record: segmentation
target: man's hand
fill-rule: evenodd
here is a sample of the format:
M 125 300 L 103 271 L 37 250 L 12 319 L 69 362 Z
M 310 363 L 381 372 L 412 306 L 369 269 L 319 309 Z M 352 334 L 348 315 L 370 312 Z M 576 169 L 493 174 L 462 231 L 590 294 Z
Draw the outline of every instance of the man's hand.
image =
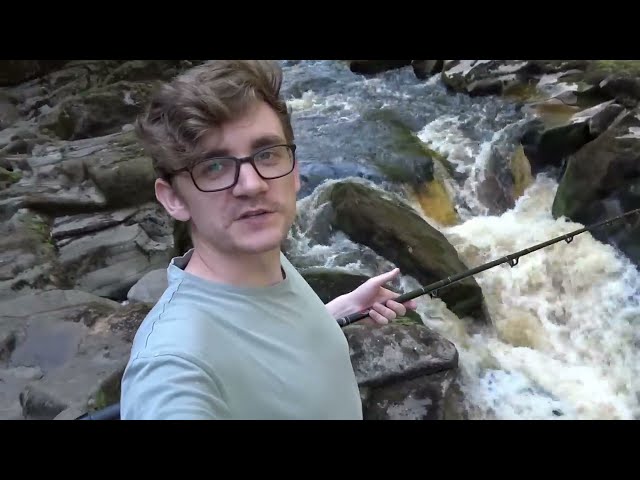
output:
M 398 294 L 383 287 L 383 285 L 397 277 L 401 271 L 397 268 L 389 272 L 371 278 L 350 293 L 343 295 L 328 303 L 327 307 L 335 318 L 366 310 L 370 310 L 369 316 L 360 321 L 365 324 L 384 325 L 393 320 L 406 314 L 407 309 L 414 311 L 417 307 L 416 301 L 410 300 L 401 304 L 393 300 Z

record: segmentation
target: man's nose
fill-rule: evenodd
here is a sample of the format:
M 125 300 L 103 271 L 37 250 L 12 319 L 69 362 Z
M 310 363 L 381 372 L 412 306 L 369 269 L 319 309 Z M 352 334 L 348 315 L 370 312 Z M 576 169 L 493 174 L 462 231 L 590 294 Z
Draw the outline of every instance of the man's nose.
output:
M 240 168 L 238 180 L 233 192 L 237 195 L 253 195 L 265 191 L 268 187 L 267 182 L 262 178 L 251 164 L 247 162 L 242 164 Z

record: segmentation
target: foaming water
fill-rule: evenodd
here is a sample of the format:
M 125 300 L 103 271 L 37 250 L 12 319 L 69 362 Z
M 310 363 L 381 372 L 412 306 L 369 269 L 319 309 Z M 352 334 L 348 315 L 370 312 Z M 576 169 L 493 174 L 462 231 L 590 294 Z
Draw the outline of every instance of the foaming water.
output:
M 417 80 L 410 69 L 401 69 L 369 78 L 351 74 L 344 62 L 309 61 L 286 64 L 284 91 L 293 112 L 302 174 L 320 177 L 300 198 L 298 224 L 289 239 L 289 252 L 296 265 L 340 268 L 370 276 L 395 267 L 390 262 L 329 227 L 324 191 L 336 179 L 353 178 L 379 190 L 380 195 L 394 195 L 411 205 L 427 222 L 441 230 L 470 268 L 583 227 L 575 223 L 553 218 L 550 212 L 558 183 L 539 175 L 511 209 L 500 215 L 490 215 L 479 197 L 479 188 L 492 161 L 511 158 L 527 115 L 502 99 L 448 94 L 437 76 L 426 82 Z M 585 232 L 568 244 L 563 241 L 521 257 L 516 267 L 504 264 L 475 276 L 482 288 L 493 325 L 481 325 L 472 319 L 455 317 L 440 299 L 425 296 L 415 299 L 425 323 L 455 343 L 459 353 L 459 377 L 454 390 L 458 392 L 457 415 L 464 419 L 640 419 L 640 274 L 626 258 Z M 367 154 L 379 146 L 375 138 L 364 138 L 358 122 L 366 111 L 385 107 L 398 112 L 417 136 L 431 148 L 446 155 L 458 176 L 446 180 L 461 218 L 460 224 L 448 227 L 439 225 L 402 194 L 402 185 L 389 186 L 368 161 Z M 421 287 L 414 278 L 404 275 L 398 283 L 403 292 Z
M 494 325 L 474 334 L 442 322 L 433 322 L 433 326 L 459 345 L 461 357 L 460 389 L 464 398 L 465 414 L 473 418 L 503 418 L 628 419 L 639 418 L 640 372 L 640 274 L 634 266 L 611 247 L 594 240 L 589 231 L 575 237 L 572 243 L 560 242 L 522 257 L 513 269 L 507 264 L 480 273 L 475 277 L 483 290 Z M 541 176 L 520 200 L 514 209 L 498 217 L 477 217 L 443 231 L 469 265 L 478 265 L 580 228 L 580 224 L 553 219 L 549 213 L 556 183 Z

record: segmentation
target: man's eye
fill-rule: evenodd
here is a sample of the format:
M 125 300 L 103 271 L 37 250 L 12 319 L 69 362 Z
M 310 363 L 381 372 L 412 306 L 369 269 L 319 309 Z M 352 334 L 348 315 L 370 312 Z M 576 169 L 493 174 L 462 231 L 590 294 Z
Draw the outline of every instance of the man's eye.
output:
M 270 151 L 263 151 L 265 152 L 260 152 L 256 157 L 257 160 L 269 160 L 274 154 L 274 152 Z

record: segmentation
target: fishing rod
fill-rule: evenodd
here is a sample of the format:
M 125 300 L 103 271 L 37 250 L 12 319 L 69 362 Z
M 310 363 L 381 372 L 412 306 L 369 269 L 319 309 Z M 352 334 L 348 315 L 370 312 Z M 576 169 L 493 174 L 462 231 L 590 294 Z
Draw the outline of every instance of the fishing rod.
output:
M 640 208 L 626 212 L 616 217 L 611 218 L 589 226 L 584 227 L 563 235 L 508 255 L 466 271 L 401 295 L 393 299 L 395 302 L 402 303 L 422 295 L 428 294 L 433 298 L 437 297 L 440 289 L 460 281 L 464 279 L 504 263 L 509 263 L 511 267 L 515 267 L 518 263 L 520 257 L 559 242 L 563 240 L 570 244 L 576 235 L 608 225 L 620 220 L 625 217 L 634 214 L 640 213 Z M 367 317 L 370 310 L 359 312 L 340 318 L 337 321 L 340 327 L 344 327 L 352 323 Z

